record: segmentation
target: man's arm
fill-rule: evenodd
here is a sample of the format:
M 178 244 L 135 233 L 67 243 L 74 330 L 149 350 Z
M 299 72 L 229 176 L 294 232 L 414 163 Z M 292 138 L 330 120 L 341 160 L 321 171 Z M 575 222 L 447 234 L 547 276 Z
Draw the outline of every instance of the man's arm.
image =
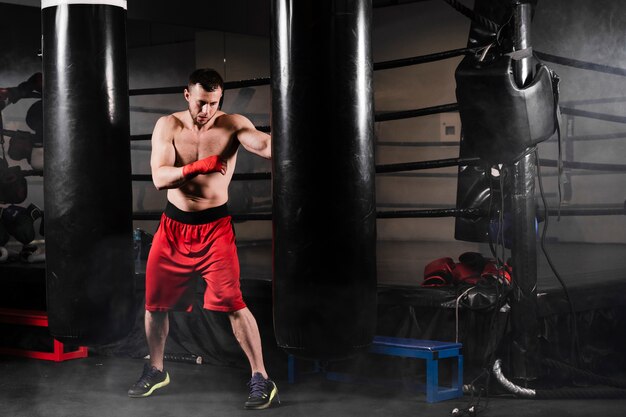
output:
M 176 154 L 173 142 L 174 131 L 176 131 L 178 122 L 174 116 L 164 116 L 159 119 L 156 124 L 152 136 L 151 168 L 153 181 L 156 188 L 160 190 L 178 188 L 189 180 L 200 174 L 205 174 L 213 172 L 221 172 L 223 176 L 226 171 L 227 165 L 225 160 L 218 156 L 210 156 L 181 167 L 175 167 L 176 158 Z
M 150 161 L 153 183 L 158 190 L 176 188 L 183 184 L 185 181 L 182 171 L 182 167 L 174 167 L 176 157 L 175 150 L 173 143 L 173 137 L 177 123 L 175 117 L 170 115 L 161 117 L 157 122 L 153 131 L 151 142 L 152 146 L 151 157 Z
M 235 128 L 235 134 L 238 140 L 245 149 L 250 152 L 267 159 L 271 159 L 271 136 L 264 132 L 257 130 L 250 120 L 243 116 L 235 114 L 230 116 Z

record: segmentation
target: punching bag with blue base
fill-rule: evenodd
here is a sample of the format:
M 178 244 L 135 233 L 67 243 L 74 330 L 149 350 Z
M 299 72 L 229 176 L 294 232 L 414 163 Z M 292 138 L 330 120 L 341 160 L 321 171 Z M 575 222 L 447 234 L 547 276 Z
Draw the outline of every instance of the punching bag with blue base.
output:
M 372 68 L 370 34 L 371 2 L 363 0 L 344 1 L 322 0 L 272 0 L 271 55 L 273 206 L 273 284 L 274 324 L 277 344 L 287 352 L 298 357 L 332 360 L 348 357 L 370 345 L 375 331 L 377 306 L 376 291 L 376 227 Z

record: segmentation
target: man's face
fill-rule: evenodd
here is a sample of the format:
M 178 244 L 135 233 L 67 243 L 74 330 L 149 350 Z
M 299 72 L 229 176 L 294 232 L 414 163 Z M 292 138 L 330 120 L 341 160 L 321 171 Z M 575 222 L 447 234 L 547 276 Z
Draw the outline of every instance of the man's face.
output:
M 202 126 L 209 122 L 218 110 L 219 102 L 222 95 L 222 90 L 219 88 L 211 92 L 204 90 L 200 84 L 195 84 L 189 89 L 185 89 L 184 95 L 186 100 L 187 100 L 190 114 L 195 124 L 199 126 Z

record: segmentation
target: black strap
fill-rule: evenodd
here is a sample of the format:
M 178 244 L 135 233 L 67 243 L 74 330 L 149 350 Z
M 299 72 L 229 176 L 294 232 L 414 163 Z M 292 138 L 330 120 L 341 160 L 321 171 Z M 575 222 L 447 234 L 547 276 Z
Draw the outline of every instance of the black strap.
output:
M 562 175 L 563 171 L 562 144 L 560 121 L 558 116 L 559 110 L 559 98 L 560 92 L 559 88 L 560 78 L 553 70 L 549 69 L 552 81 L 552 87 L 554 98 L 554 118 L 556 127 L 557 135 L 558 158 L 557 159 L 557 177 L 558 195 L 559 201 L 558 199 L 557 219 L 560 220 L 560 216 L 562 203 Z
M 518 61 L 523 59 L 532 57 L 533 55 L 533 51 L 532 47 L 522 49 L 518 50 L 505 54 L 505 55 L 510 56 L 512 60 Z
M 456 10 L 474 22 L 484 27 L 496 35 L 501 27 L 491 20 L 487 18 L 476 13 L 472 10 L 458 1 L 456 0 L 443 0 Z

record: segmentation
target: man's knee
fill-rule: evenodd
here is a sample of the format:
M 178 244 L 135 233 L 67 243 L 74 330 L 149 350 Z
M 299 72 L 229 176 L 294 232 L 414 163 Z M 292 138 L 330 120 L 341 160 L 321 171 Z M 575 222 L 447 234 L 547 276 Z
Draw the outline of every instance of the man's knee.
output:
M 147 320 L 152 323 L 159 324 L 164 323 L 168 316 L 168 312 L 156 311 L 152 311 L 146 310 L 145 315 L 146 320 Z
M 244 306 L 244 308 L 229 312 L 228 314 L 231 319 L 239 319 L 245 317 L 249 315 L 251 316 L 251 314 L 248 308 Z

